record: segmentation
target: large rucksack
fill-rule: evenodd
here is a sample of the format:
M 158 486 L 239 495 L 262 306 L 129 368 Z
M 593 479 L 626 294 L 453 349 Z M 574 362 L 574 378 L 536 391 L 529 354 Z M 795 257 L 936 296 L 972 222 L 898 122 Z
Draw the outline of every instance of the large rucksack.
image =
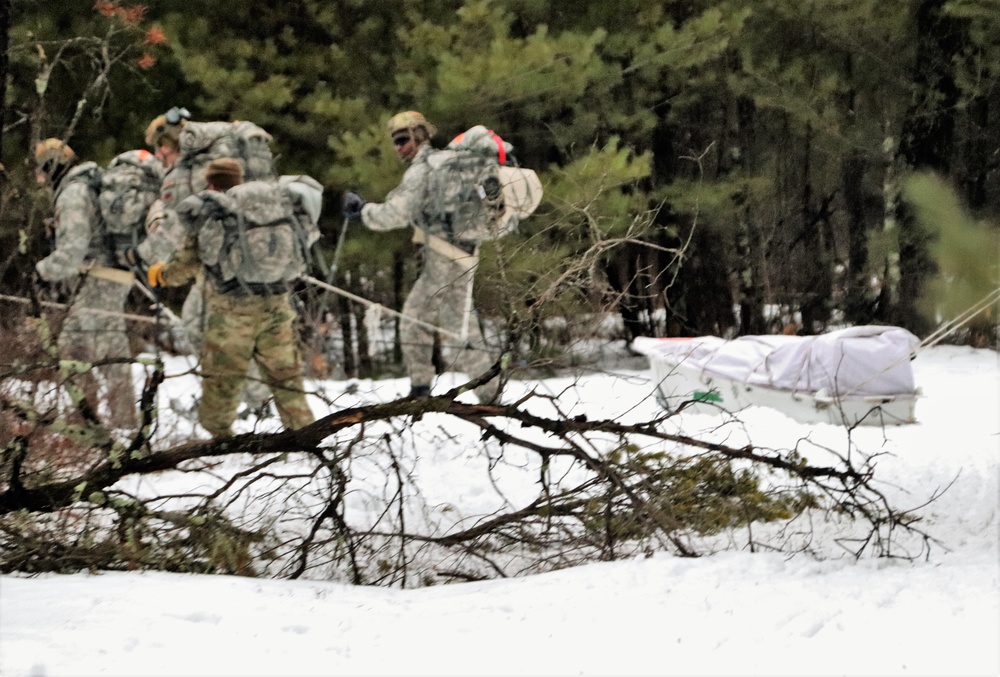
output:
M 205 192 L 205 200 L 212 200 L 211 215 L 202 226 L 198 235 L 199 255 L 216 289 L 223 293 L 242 291 L 260 295 L 268 295 L 286 291 L 288 283 L 304 274 L 309 258 L 309 249 L 319 237 L 318 208 L 311 213 L 311 205 L 318 205 L 323 190 L 319 183 L 309 177 L 293 177 L 285 181 L 253 181 L 235 186 L 224 193 Z M 316 191 L 320 196 L 312 199 Z M 303 200 L 303 193 L 310 196 Z
M 228 158 L 241 160 L 244 170 L 244 182 L 276 178 L 273 155 L 269 145 L 272 139 L 271 135 L 254 123 L 246 121 L 186 122 L 179 138 L 180 155 L 163 183 L 162 199 L 167 207 L 174 207 L 182 200 L 207 188 L 205 173 L 208 165 L 213 159 Z
M 150 206 L 158 197 L 163 176 L 163 166 L 155 156 L 146 150 L 131 150 L 116 156 L 109 164 L 97 183 L 98 203 L 103 224 L 104 236 L 112 260 L 116 260 L 125 247 L 138 245 L 145 238 L 145 219 Z
M 494 132 L 478 124 L 456 137 L 446 149 L 429 154 L 427 161 L 429 166 L 422 215 L 426 232 L 452 242 L 475 243 L 502 237 L 516 228 L 519 219 L 531 213 L 541 196 L 541 187 L 532 171 L 508 166 L 512 147 Z M 507 187 L 523 173 L 536 179 L 531 185 L 536 188 L 537 199 L 530 209 L 526 209 L 521 198 L 510 191 Z

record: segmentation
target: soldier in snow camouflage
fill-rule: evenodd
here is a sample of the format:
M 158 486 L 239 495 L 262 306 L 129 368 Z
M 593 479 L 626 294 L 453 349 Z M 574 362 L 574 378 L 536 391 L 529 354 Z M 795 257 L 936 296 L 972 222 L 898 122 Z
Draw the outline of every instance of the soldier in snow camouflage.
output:
M 468 322 L 471 288 L 477 260 L 473 243 L 455 242 L 445 249 L 425 245 L 423 268 L 404 304 L 402 313 L 460 335 L 463 324 L 467 323 L 467 345 L 458 345 L 458 339 L 445 336 L 442 341 L 448 368 L 464 372 L 471 377 L 478 377 L 492 366 L 494 359 L 487 348 L 477 322 Z M 436 152 L 429 143 L 437 129 L 418 112 L 407 111 L 392 117 L 388 126 L 398 157 L 409 165 L 399 185 L 389 193 L 382 204 L 366 203 L 354 193 L 345 194 L 344 209 L 346 216 L 360 215 L 365 226 L 373 230 L 382 231 L 410 227 L 424 233 L 429 225 L 424 217 L 430 156 Z M 434 332 L 424 326 L 404 321 L 400 332 L 404 359 L 411 381 L 410 396 L 424 396 L 430 393 L 435 371 L 432 360 Z M 482 403 L 496 400 L 501 380 L 495 378 L 474 390 Z
M 276 271 L 280 266 L 252 262 L 248 257 L 258 250 L 256 244 L 218 236 L 239 221 L 253 237 L 263 237 L 272 226 L 255 223 L 253 205 L 260 204 L 271 210 L 282 189 L 274 182 L 253 182 L 242 184 L 242 166 L 237 160 L 221 159 L 211 162 L 207 175 L 211 189 L 185 199 L 176 210 L 188 233 L 184 244 L 168 261 L 153 264 L 147 273 L 153 286 L 180 286 L 192 280 L 200 271 L 206 278 L 204 287 L 205 321 L 201 352 L 203 391 L 199 411 L 200 424 L 215 437 L 228 435 L 237 412 L 239 397 L 250 364 L 255 361 L 273 394 L 276 407 L 285 427 L 294 430 L 315 420 L 305 398 L 295 326 L 296 314 L 291 305 L 286 271 Z M 264 249 L 287 259 L 293 253 L 282 247 L 288 243 L 287 233 L 271 232 L 271 246 Z M 245 202 L 238 198 L 245 192 L 258 197 Z M 247 275 L 228 277 L 234 269 Z M 244 263 L 248 271 L 239 270 Z M 223 244 L 233 245 L 228 251 Z
M 84 270 L 112 266 L 111 253 L 105 241 L 99 211 L 97 185 L 102 170 L 93 162 L 77 163 L 75 153 L 59 139 L 47 139 L 38 144 L 35 155 L 38 181 L 49 183 L 54 191 L 55 248 L 53 252 L 35 265 L 38 276 L 48 282 L 76 279 Z M 131 354 L 124 317 L 92 312 L 96 310 L 122 314 L 132 285 L 98 277 L 94 274 L 85 274 L 73 300 L 57 342 L 61 358 L 88 363 L 109 358 L 130 358 Z M 105 392 L 112 426 L 130 428 L 136 425 L 135 396 L 130 364 L 105 365 L 96 369 L 105 381 Z M 99 412 L 99 384 L 92 371 L 83 375 L 83 391 L 94 410 Z

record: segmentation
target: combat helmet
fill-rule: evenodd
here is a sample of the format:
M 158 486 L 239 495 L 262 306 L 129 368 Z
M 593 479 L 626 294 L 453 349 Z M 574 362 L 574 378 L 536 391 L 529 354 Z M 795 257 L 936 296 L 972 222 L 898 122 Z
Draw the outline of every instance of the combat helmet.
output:
M 58 185 L 76 161 L 76 154 L 65 142 L 57 138 L 49 138 L 41 141 L 36 145 L 34 156 L 36 163 L 36 175 L 39 181 L 47 181 L 54 185 Z
M 155 148 L 161 145 L 170 145 L 176 148 L 179 147 L 179 137 L 184 125 L 192 116 L 186 108 L 173 107 L 164 114 L 157 116 L 148 126 L 145 133 L 145 140 L 148 147 Z
M 389 121 L 387 126 L 390 136 L 393 136 L 400 132 L 422 128 L 426 134 L 428 139 L 434 136 L 437 131 L 436 127 L 432 124 L 420 113 L 416 111 L 404 111 L 393 116 Z
M 35 160 L 38 166 L 43 168 L 47 166 L 50 167 L 57 165 L 68 165 L 73 163 L 76 158 L 75 152 L 63 140 L 56 138 L 48 138 L 37 143 L 35 150 Z

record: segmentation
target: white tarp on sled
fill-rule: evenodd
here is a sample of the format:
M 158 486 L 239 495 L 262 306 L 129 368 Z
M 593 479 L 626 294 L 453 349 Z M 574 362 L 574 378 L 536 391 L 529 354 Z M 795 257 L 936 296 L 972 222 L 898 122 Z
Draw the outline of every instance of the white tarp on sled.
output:
M 632 348 L 648 357 L 657 383 L 657 399 L 669 410 L 697 404 L 702 411 L 706 405 L 735 412 L 752 405 L 771 406 L 802 422 L 826 422 L 849 425 L 915 422 L 914 405 L 918 394 L 910 363 L 920 343 L 916 336 L 901 328 L 878 326 L 859 326 L 816 336 L 803 337 L 778 335 L 750 336 L 727 340 L 712 336 L 683 339 L 636 338 Z

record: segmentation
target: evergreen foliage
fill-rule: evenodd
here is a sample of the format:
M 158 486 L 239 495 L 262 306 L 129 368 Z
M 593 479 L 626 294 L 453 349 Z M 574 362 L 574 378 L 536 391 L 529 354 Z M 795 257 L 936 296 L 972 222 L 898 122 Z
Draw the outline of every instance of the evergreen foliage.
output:
M 281 172 L 312 174 L 325 183 L 324 257 L 328 262 L 343 225 L 338 206 L 345 189 L 376 201 L 397 183 L 403 170 L 384 135 L 384 121 L 399 109 L 419 109 L 439 126 L 438 146 L 473 124 L 485 124 L 515 145 L 517 159 L 538 171 L 547 189 L 546 202 L 517 235 L 487 253 L 486 267 L 503 265 L 514 287 L 497 296 L 495 275 L 476 292 L 482 305 L 500 321 L 558 277 L 559 262 L 588 250 L 599 240 L 627 239 L 597 256 L 587 294 L 561 290 L 552 314 L 601 309 L 613 292 L 629 336 L 639 333 L 732 334 L 771 330 L 769 307 L 803 315 L 804 331 L 822 331 L 834 322 L 893 321 L 923 331 L 931 320 L 919 302 L 938 263 L 927 234 L 897 197 L 914 167 L 936 170 L 971 215 L 995 231 L 1000 200 L 1000 90 L 996 65 L 1000 52 L 1000 9 L 986 0 L 924 0 L 908 3 L 826 0 L 681 0 L 662 3 L 529 0 L 384 1 L 360 0 L 221 3 L 204 0 L 162 0 L 145 6 L 119 0 L 64 4 L 25 0 L 11 3 L 6 40 L 0 239 L 9 253 L 0 270 L 11 291 L 25 287 L 32 262 L 44 253 L 44 203 L 31 179 L 30 147 L 38 137 L 66 135 L 81 157 L 101 162 L 140 144 L 146 122 L 173 105 L 186 105 L 198 120 L 250 119 L 273 134 Z M 350 228 L 340 267 L 340 283 L 391 307 L 412 279 L 411 246 L 403 235 L 376 234 Z

